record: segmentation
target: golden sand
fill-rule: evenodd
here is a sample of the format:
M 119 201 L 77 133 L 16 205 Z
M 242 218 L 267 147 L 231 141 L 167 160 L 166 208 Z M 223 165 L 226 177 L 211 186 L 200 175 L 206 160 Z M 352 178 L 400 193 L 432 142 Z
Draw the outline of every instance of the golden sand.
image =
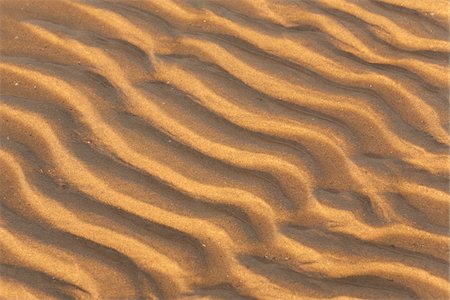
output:
M 116 0 L 112 1 L 45 0 L 1 0 L 0 4 L 1 100 L 0 106 L 1 234 L 1 299 L 432 299 L 449 298 L 449 51 L 449 6 L 446 0 L 318 0 L 314 1 L 268 0 Z

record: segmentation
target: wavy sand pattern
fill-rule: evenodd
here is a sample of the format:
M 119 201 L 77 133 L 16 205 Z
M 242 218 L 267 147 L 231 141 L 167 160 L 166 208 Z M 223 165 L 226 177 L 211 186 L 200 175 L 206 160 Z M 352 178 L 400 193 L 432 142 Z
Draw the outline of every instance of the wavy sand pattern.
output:
M 449 71 L 449 7 L 447 1 L 369 0 L 360 1 L 330 0 L 305 1 L 277 0 L 141 0 L 137 1 L 3 0 L 1 4 L 1 142 L 0 153 L 2 218 L 1 299 L 303 299 L 346 298 L 379 299 L 446 299 L 449 295 Z

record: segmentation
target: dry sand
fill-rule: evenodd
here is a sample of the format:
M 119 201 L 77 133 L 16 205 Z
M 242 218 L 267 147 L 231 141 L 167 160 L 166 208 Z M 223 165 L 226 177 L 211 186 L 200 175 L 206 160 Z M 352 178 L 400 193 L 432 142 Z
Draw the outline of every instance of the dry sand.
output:
M 53 1 L 1 0 L 1 101 L 0 105 L 1 235 L 1 299 L 349 299 L 447 299 L 449 291 L 449 97 L 449 8 L 446 0 L 379 0 L 375 1 L 313 0 L 227 0 Z

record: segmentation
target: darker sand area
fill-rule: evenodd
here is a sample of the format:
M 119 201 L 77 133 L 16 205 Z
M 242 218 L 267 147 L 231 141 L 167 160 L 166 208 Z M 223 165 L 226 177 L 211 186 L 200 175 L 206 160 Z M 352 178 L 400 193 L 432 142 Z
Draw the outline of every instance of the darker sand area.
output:
M 0 113 L 1 299 L 404 299 L 448 299 L 449 295 L 449 6 L 447 1 L 367 0 L 223 0 L 126 0 L 108 1 L 56 0 L 2 0 L 0 32 Z

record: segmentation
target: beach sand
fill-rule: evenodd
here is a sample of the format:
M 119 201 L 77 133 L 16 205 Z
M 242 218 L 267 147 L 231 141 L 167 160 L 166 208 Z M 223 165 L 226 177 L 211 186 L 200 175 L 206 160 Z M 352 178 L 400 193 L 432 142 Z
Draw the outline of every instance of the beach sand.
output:
M 0 2 L 1 100 L 0 104 L 1 236 L 1 299 L 408 299 L 449 299 L 449 6 L 447 1 L 367 0 L 295 0 L 150 0 L 146 1 L 4 0 Z

